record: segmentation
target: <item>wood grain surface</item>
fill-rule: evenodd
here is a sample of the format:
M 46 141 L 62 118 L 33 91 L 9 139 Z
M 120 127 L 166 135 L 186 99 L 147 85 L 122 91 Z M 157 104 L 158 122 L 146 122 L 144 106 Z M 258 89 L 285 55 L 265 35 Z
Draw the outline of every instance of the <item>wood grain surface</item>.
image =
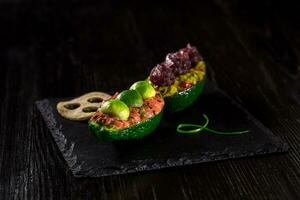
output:
M 126 4 L 121 1 L 106 2 L 75 0 L 71 3 L 66 1 L 44 0 L 40 1 L 28 0 L 17 0 L 11 1 L 1 0 L 0 5 L 0 86 L 0 199 L 202 199 L 300 199 L 300 66 L 300 19 L 299 14 L 300 4 L 287 1 L 210 1 L 151 3 L 141 4 L 138 0 Z M 128 86 L 135 80 L 143 79 L 155 64 L 162 61 L 167 53 L 184 46 L 188 42 L 196 45 L 205 58 L 209 68 L 210 79 L 240 103 L 266 126 L 290 145 L 290 152 L 285 154 L 204 164 L 150 172 L 93 179 L 76 179 L 72 176 L 40 116 L 34 107 L 34 101 L 44 98 L 78 96 L 87 92 L 96 90 L 105 91 L 120 90 Z

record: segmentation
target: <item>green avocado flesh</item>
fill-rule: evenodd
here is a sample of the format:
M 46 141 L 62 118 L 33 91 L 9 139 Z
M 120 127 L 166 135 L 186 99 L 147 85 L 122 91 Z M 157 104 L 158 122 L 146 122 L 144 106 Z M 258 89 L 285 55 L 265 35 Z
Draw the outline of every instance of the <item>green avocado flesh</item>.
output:
M 133 90 L 124 90 L 118 95 L 116 99 L 118 99 L 122 101 L 129 107 L 141 107 L 143 104 L 143 99 L 141 95 L 137 91 Z
M 143 98 L 144 99 L 150 98 L 154 96 L 155 96 L 156 92 L 152 85 L 147 81 L 139 81 L 135 83 L 130 87 L 130 90 L 135 90 L 140 93 L 140 94 Z
M 169 112 L 175 112 L 183 110 L 193 104 L 195 100 L 196 100 L 203 90 L 205 82 L 205 79 L 203 79 L 203 80 L 197 83 L 197 84 L 190 88 L 184 91 L 182 91 L 173 95 L 173 96 L 164 97 L 165 103 L 165 109 Z
M 92 133 L 98 138 L 105 141 L 127 140 L 136 140 L 141 139 L 146 136 L 148 135 L 155 130 L 158 126 L 162 117 L 163 110 L 160 113 L 149 119 L 127 128 L 118 130 L 119 129 L 110 129 L 103 126 L 91 120 L 89 122 L 89 127 Z
M 130 114 L 129 108 L 128 107 L 125 103 L 120 100 L 114 99 L 107 101 L 100 107 L 101 112 L 108 114 L 110 114 L 122 120 L 127 120 Z

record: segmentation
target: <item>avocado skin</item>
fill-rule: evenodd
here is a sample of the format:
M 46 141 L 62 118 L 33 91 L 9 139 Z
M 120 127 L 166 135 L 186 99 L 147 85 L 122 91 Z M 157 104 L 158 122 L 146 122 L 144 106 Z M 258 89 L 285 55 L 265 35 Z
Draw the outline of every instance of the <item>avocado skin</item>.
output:
M 203 80 L 197 83 L 197 84 L 190 88 L 184 91 L 182 91 L 173 95 L 173 96 L 164 97 L 165 103 L 165 107 L 164 109 L 168 112 L 172 112 L 170 113 L 181 111 L 192 105 L 194 102 L 202 92 L 204 87 L 205 81 L 205 79 L 203 79 Z
M 89 127 L 92 133 L 98 138 L 104 141 L 108 141 L 129 140 L 136 140 L 141 139 L 146 136 L 148 135 L 155 130 L 158 126 L 162 117 L 163 111 L 163 109 L 160 113 L 151 118 L 147 120 L 127 128 L 119 130 L 113 129 L 115 130 L 109 130 L 102 126 L 91 120 L 89 122 Z

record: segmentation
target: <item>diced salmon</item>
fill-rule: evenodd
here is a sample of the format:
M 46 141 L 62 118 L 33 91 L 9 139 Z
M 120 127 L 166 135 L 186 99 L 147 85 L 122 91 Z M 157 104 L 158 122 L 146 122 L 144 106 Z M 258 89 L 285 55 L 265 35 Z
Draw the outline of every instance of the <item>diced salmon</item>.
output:
M 130 122 L 130 121 L 123 120 L 122 123 L 123 121 L 123 128 L 129 127 L 131 125 Z
M 133 108 L 132 110 L 131 108 L 130 116 L 130 120 L 132 124 L 133 124 L 137 123 L 141 121 L 139 109 L 135 108 Z
M 147 100 L 147 105 L 153 110 L 155 114 L 158 114 L 161 110 L 164 104 L 160 96 L 157 97 L 157 96 L 153 98 Z
M 109 125 L 113 123 L 115 121 L 112 117 L 108 116 L 105 120 L 105 125 Z
M 144 101 L 144 104 L 139 108 L 134 107 L 130 108 L 130 115 L 128 120 L 121 120 L 117 119 L 110 115 L 102 113 L 101 111 L 96 112 L 92 117 L 91 119 L 97 121 L 97 122 L 106 126 L 111 126 L 115 128 L 120 129 L 126 128 L 133 125 L 141 122 L 150 118 L 159 113 L 162 109 L 164 105 L 164 102 L 162 98 L 158 93 L 156 96 L 148 99 Z M 115 98 L 118 94 L 117 92 L 112 98 Z
M 155 104 L 155 106 L 154 104 L 152 108 L 151 106 L 152 110 L 156 113 L 154 114 L 158 114 L 161 110 L 161 106 L 157 104 Z
M 144 113 L 143 117 L 147 119 L 148 119 L 154 116 L 153 110 L 149 107 L 145 107 L 143 111 L 144 111 Z
M 115 128 L 119 129 L 123 128 L 124 124 L 123 122 L 118 120 L 114 120 L 113 125 Z

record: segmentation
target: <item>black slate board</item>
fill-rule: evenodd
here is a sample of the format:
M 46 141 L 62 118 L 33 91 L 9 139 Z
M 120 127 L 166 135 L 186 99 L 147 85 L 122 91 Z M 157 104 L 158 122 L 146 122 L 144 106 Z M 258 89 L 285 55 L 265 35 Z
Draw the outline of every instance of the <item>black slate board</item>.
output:
M 53 137 L 75 177 L 96 177 L 129 173 L 178 166 L 236 158 L 280 152 L 284 152 L 288 150 L 288 146 L 272 133 L 244 109 L 223 92 L 211 84 L 207 84 L 204 92 L 193 106 L 183 112 L 169 115 L 165 114 L 158 129 L 153 134 L 141 141 L 119 142 L 105 142 L 97 140 L 89 131 L 86 122 L 73 122 L 60 117 L 56 109 L 57 102 L 65 99 L 46 99 L 36 102 L 38 109 L 41 113 Z M 190 135 L 183 135 L 176 133 L 176 126 L 180 123 L 203 123 L 203 112 L 211 119 L 209 126 L 217 130 L 230 130 L 251 129 L 250 133 L 237 136 L 224 136 L 208 134 Z

